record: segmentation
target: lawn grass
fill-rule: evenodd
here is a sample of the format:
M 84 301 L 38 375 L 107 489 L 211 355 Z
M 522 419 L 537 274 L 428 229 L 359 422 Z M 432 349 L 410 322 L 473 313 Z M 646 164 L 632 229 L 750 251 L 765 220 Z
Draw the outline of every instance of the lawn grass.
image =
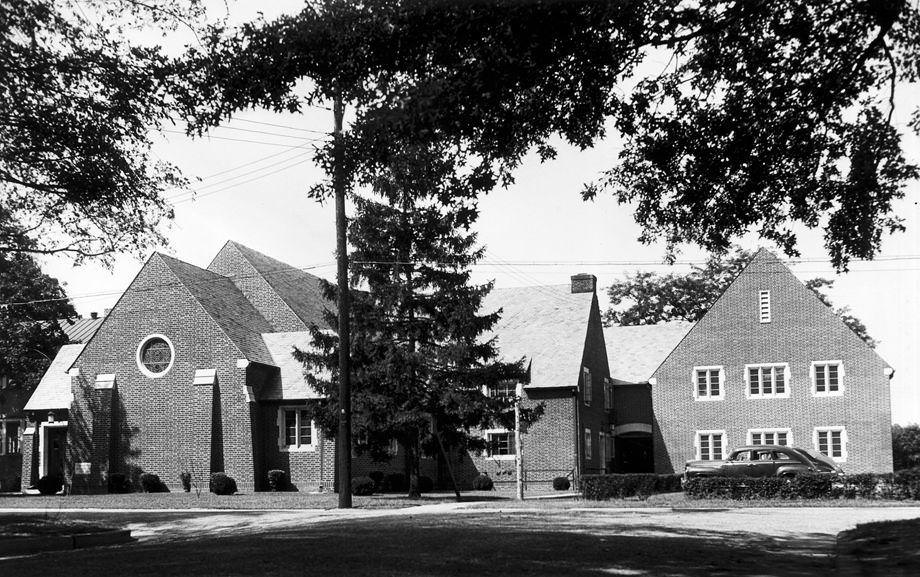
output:
M 114 528 L 113 526 L 86 520 L 69 519 L 58 515 L 48 515 L 24 517 L 20 515 L 0 515 L 0 537 L 9 538 L 35 536 L 49 536 L 79 533 L 91 533 L 110 530 Z

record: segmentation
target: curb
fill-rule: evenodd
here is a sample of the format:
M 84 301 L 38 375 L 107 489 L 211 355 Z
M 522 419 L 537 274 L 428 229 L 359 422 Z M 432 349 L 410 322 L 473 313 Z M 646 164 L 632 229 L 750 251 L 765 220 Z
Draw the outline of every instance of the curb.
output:
M 0 543 L 0 556 L 28 555 L 41 552 L 67 550 L 124 543 L 132 541 L 131 530 L 121 529 L 100 532 L 32 537 L 22 537 L 7 539 Z

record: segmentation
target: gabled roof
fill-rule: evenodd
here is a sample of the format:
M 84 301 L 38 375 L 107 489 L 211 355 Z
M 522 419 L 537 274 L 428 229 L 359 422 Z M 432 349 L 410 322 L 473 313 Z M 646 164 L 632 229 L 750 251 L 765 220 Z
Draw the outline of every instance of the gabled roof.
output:
M 489 313 L 502 309 L 502 316 L 489 336 L 484 334 L 484 338 L 497 337 L 497 347 L 503 361 L 514 361 L 525 358 L 530 367 L 530 377 L 529 388 L 544 388 L 576 386 L 582 361 L 594 293 L 581 293 L 571 294 L 569 285 L 494 289 L 483 301 L 481 313 Z
M 102 324 L 104 317 L 98 318 L 88 318 L 66 319 L 57 320 L 58 324 L 67 336 L 70 343 L 86 343 L 95 333 Z
M 30 411 L 35 411 L 59 409 L 69 409 L 72 400 L 70 376 L 67 372 L 84 347 L 84 344 L 69 344 L 61 347 L 54 359 L 26 404 L 23 410 Z
M 259 393 L 259 400 L 283 400 L 314 399 L 322 397 L 309 384 L 304 376 L 304 366 L 293 357 L 293 352 L 295 347 L 300 350 L 308 350 L 313 346 L 310 332 L 303 332 L 284 332 L 263 334 L 262 337 L 273 359 L 272 363 L 280 369 L 278 376 L 267 384 Z
M 658 367 L 691 329 L 694 323 L 683 321 L 676 321 L 650 325 L 616 326 L 603 328 L 611 377 L 616 381 L 622 381 L 628 383 L 643 383 L 648 381 Z
M 324 297 L 321 285 L 321 279 L 289 264 L 279 261 L 234 241 L 228 241 L 226 246 L 235 248 L 288 306 L 297 317 L 308 327 L 315 324 L 318 328 L 330 328 L 323 315 L 325 309 L 334 309 L 334 305 Z
M 272 364 L 272 359 L 261 336 L 262 333 L 272 331 L 271 327 L 266 320 L 244 296 L 238 287 L 229 278 L 159 253 L 159 257 L 175 275 L 179 281 L 202 306 L 205 311 L 214 320 L 248 360 L 265 364 Z

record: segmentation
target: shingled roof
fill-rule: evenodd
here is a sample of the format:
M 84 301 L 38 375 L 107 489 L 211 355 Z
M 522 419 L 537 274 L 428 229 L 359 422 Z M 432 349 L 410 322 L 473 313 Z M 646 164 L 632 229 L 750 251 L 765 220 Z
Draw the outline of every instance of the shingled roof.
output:
M 289 307 L 296 316 L 308 327 L 314 324 L 320 328 L 331 328 L 322 314 L 327 309 L 334 310 L 334 305 L 323 296 L 320 278 L 233 241 L 228 241 L 254 268 Z
M 234 343 L 247 360 L 268 364 L 273 364 L 272 358 L 261 336 L 262 333 L 271 332 L 272 328 L 268 322 L 244 296 L 238 287 L 229 278 L 159 253 L 161 259 Z
M 580 371 L 594 293 L 571 293 L 569 285 L 495 289 L 484 299 L 482 311 L 488 314 L 502 308 L 502 317 L 488 337 L 495 336 L 498 340 L 497 344 L 502 360 L 515 361 L 525 357 L 531 373 L 528 388 L 550 388 L 576 385 Z
M 269 382 L 259 393 L 259 400 L 272 400 L 315 399 L 321 397 L 306 380 L 303 371 L 305 367 L 293 357 L 294 348 L 305 350 L 312 348 L 312 339 L 309 332 L 281 332 L 264 334 L 262 337 L 273 359 L 273 364 L 280 369 L 277 377 Z
M 85 344 L 69 344 L 61 347 L 54 359 L 26 404 L 23 410 L 30 411 L 38 411 L 60 409 L 69 409 L 71 402 L 71 380 L 67 371 L 84 348 Z
M 693 326 L 692 322 L 677 321 L 650 325 L 618 326 L 604 328 L 604 334 L 611 377 L 616 381 L 631 383 L 646 383 L 658 367 L 680 342 Z
M 57 320 L 58 324 L 67 336 L 70 343 L 86 343 L 95 333 L 102 324 L 104 317 L 88 318 L 65 319 Z

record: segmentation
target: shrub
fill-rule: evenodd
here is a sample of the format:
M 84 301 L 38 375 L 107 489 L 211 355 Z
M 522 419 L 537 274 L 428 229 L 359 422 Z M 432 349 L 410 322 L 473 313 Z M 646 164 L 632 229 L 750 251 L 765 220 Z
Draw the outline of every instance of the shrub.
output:
M 384 483 L 385 490 L 393 492 L 402 492 L 408 489 L 407 481 L 405 475 L 398 473 L 392 473 L 385 476 Z
M 147 493 L 154 493 L 169 492 L 169 490 L 157 475 L 150 473 L 142 473 L 139 479 L 142 490 Z
M 562 476 L 553 478 L 553 489 L 557 491 L 565 491 L 570 490 L 571 484 L 568 478 Z
M 584 475 L 581 479 L 585 499 L 598 500 L 621 499 L 635 496 L 644 499 L 653 494 L 680 491 L 680 477 L 676 475 L 660 475 L 648 473 L 632 474 Z
M 352 493 L 357 496 L 363 496 L 372 495 L 375 490 L 375 483 L 370 477 L 366 476 L 356 477 L 352 479 Z
M 41 477 L 37 483 L 37 487 L 41 495 L 54 495 L 63 489 L 63 481 L 58 475 L 47 475 L 42 477 Z
M 371 471 L 368 475 L 374 482 L 377 490 L 382 491 L 384 487 L 384 480 L 385 474 L 381 471 Z
M 768 477 L 762 478 L 732 477 L 702 477 L 689 479 L 684 485 L 686 495 L 693 498 L 722 498 L 742 500 L 779 498 L 780 499 L 812 499 L 845 497 L 852 498 L 860 491 L 845 478 L 841 478 L 833 474 L 801 474 L 791 478 Z M 861 487 L 867 486 L 868 481 L 864 479 L 857 479 Z
M 191 492 L 191 481 L 192 477 L 190 473 L 186 471 L 180 473 L 179 478 L 184 492 Z
M 131 493 L 133 489 L 131 482 L 124 474 L 115 473 L 109 476 L 108 485 L 108 489 L 110 493 L 115 493 L 120 494 Z
M 418 476 L 418 489 L 420 493 L 430 493 L 434 488 L 434 482 L 430 477 L 426 476 Z
M 494 489 L 494 483 L 492 479 L 486 474 L 481 474 L 475 478 L 473 482 L 473 487 L 475 490 L 490 491 Z
M 212 493 L 219 495 L 231 495 L 237 492 L 237 485 L 235 479 L 221 472 L 217 472 L 212 474 L 210 478 L 209 489 Z
M 277 469 L 268 471 L 268 481 L 269 487 L 272 492 L 287 491 L 289 484 L 286 471 Z

